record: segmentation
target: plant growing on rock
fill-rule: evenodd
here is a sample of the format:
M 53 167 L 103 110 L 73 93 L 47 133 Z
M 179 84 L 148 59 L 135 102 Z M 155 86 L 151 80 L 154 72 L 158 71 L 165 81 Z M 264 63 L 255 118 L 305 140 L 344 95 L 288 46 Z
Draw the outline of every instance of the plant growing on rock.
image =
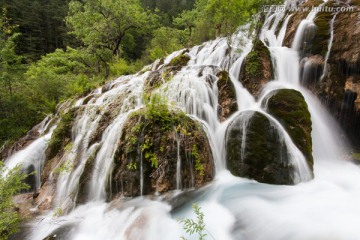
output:
M 21 219 L 18 212 L 15 210 L 15 206 L 12 200 L 12 196 L 19 193 L 23 190 L 29 189 L 28 185 L 24 183 L 24 181 L 28 175 L 21 173 L 21 166 L 19 165 L 9 171 L 4 165 L 2 161 L 0 161 L 0 239 L 3 240 L 7 239 L 12 234 L 17 233 Z

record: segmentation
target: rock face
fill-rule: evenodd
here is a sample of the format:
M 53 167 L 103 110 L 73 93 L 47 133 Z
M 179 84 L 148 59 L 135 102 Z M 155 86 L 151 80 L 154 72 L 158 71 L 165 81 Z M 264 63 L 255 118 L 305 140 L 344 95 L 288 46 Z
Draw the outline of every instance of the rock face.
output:
M 273 71 L 271 59 L 269 51 L 262 41 L 258 40 L 255 44 L 253 50 L 248 54 L 243 63 L 239 78 L 244 87 L 248 89 L 250 93 L 256 97 L 260 94 L 263 86 L 270 81 L 273 77 Z
M 218 116 L 221 122 L 225 120 L 231 115 L 238 110 L 238 106 L 237 104 L 235 88 L 233 84 L 229 78 L 229 74 L 225 71 L 222 71 L 217 74 L 218 79 L 217 83 L 218 91 L 218 103 L 219 101 Z
M 252 111 L 242 112 L 238 117 L 236 117 L 227 130 L 226 137 L 226 142 L 227 164 L 230 171 L 233 175 L 247 178 L 254 179 L 260 182 L 272 184 L 284 184 L 289 185 L 294 184 L 294 170 L 288 159 L 287 149 L 285 144 L 274 127 L 269 119 L 261 113 Z
M 359 98 L 360 92 L 356 85 L 360 83 L 360 30 L 358 21 L 359 17 L 360 1 L 354 0 L 352 1 L 329 1 L 322 6 L 327 7 L 352 7 L 353 9 L 348 12 L 334 12 L 328 11 L 318 12 L 314 20 L 316 27 L 312 33 L 306 35 L 302 49 L 301 57 L 304 59 L 324 59 L 321 61 L 313 61 L 307 69 L 303 68 L 301 72 L 306 73 L 302 78 L 302 83 L 318 96 L 328 108 L 333 115 L 339 120 L 341 125 L 347 132 L 353 143 L 360 149 L 360 142 L 357 137 L 360 132 L 360 128 L 356 127 L 360 124 L 360 113 L 355 102 L 360 102 Z M 286 46 L 290 47 L 295 35 L 296 30 L 301 21 L 308 13 L 295 12 L 292 16 L 288 25 L 284 42 Z M 328 51 L 328 45 L 331 34 L 331 22 L 334 18 L 333 31 L 333 40 L 328 60 L 324 63 L 325 57 Z M 319 6 L 324 1 L 310 0 L 303 4 L 306 6 Z
M 200 187 L 213 179 L 214 175 L 213 159 L 209 143 L 206 135 L 199 124 L 178 110 L 169 110 L 167 104 L 155 95 L 147 107 L 131 115 L 125 124 L 114 162 L 115 164 L 112 176 L 111 183 L 112 188 L 108 190 L 108 198 L 112 199 L 114 196 L 119 195 L 130 197 L 156 193 L 162 193 L 179 188 L 183 189 L 196 187 Z
M 295 90 L 291 89 L 281 89 L 269 94 L 271 96 L 263 102 L 263 105 L 267 104 L 267 111 L 279 121 L 286 130 L 299 150 L 302 152 L 306 159 L 310 168 L 313 169 L 312 142 L 311 133 L 312 129 L 312 125 L 310 113 L 309 113 L 307 104 L 304 98 L 301 93 Z

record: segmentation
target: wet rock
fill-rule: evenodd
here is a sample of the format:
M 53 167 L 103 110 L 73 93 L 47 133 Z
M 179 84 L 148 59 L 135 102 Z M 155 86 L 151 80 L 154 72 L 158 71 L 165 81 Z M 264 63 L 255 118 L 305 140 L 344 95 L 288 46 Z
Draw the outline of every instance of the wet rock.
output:
M 302 11 L 296 11 L 298 12 L 293 12 L 292 15 L 289 20 L 287 27 L 286 32 L 283 43 L 284 46 L 291 47 L 293 41 L 295 37 L 296 32 L 301 21 L 306 18 L 309 13 L 310 12 Z M 311 9 L 312 7 L 316 7 L 324 2 L 321 0 L 310 0 L 301 4 L 300 7 L 304 7 L 304 8 L 308 7 Z
M 304 98 L 301 93 L 295 90 L 289 89 L 280 89 L 282 90 L 277 90 L 269 94 L 271 96 L 263 101 L 263 105 L 267 104 L 267 111 L 279 121 L 286 130 L 289 135 L 296 146 L 302 152 L 306 159 L 310 168 L 313 169 L 312 142 L 311 134 L 312 128 L 311 116 L 309 112 L 307 104 Z
M 76 116 L 77 108 L 72 108 L 65 112 L 63 113 L 57 127 L 54 131 L 51 138 L 45 154 L 46 154 L 46 159 L 47 161 L 53 158 L 70 142 L 72 125 L 75 117 Z
M 288 158 L 288 151 L 284 141 L 280 136 L 273 124 L 266 116 L 259 112 L 247 111 L 238 115 L 228 127 L 226 135 L 226 155 L 227 167 L 233 175 L 253 179 L 263 183 L 292 185 L 296 183 L 293 166 Z
M 24 190 L 24 192 L 35 192 L 37 190 L 37 186 L 36 179 L 35 169 L 34 165 L 31 165 L 21 171 L 26 174 L 27 174 L 27 176 L 24 180 L 24 182 L 31 187 L 27 190 Z
M 224 121 L 231 115 L 238 110 L 238 106 L 237 104 L 235 87 L 229 77 L 229 75 L 227 71 L 222 71 L 217 74 L 218 79 L 217 83 L 218 91 L 218 100 L 219 104 L 218 111 L 218 116 L 220 120 L 220 121 Z
M 214 168 L 211 150 L 207 137 L 200 124 L 190 118 L 178 110 L 170 110 L 165 102 L 164 104 L 158 99 L 156 104 L 152 103 L 145 108 L 131 115 L 125 124 L 118 148 L 115 158 L 115 164 L 112 176 L 111 189 L 108 189 L 108 196 L 111 200 L 115 195 L 121 195 L 126 197 L 141 196 L 141 179 L 143 179 L 143 186 L 142 190 L 144 195 L 158 193 L 164 193 L 177 188 L 177 168 L 180 167 L 180 183 L 178 187 L 182 189 L 193 188 L 198 188 L 211 181 L 214 176 Z M 177 166 L 179 158 L 181 165 Z
M 269 51 L 262 41 L 258 40 L 255 45 L 252 51 L 247 55 L 241 68 L 239 79 L 242 84 L 250 93 L 256 97 L 259 95 L 264 85 L 270 81 L 273 77 L 273 71 L 271 59 Z
M 300 63 L 300 71 L 301 81 L 302 85 L 303 85 L 310 89 L 314 89 L 315 91 L 316 85 L 320 80 L 321 77 L 323 73 L 324 63 L 324 58 L 320 55 L 311 55 L 313 56 L 305 57 L 303 58 Z

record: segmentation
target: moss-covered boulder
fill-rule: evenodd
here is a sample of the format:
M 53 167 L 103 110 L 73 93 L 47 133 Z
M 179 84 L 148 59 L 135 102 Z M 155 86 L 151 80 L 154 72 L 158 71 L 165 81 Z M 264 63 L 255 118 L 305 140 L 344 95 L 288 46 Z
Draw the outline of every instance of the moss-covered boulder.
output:
M 49 160 L 53 158 L 70 142 L 71 138 L 71 131 L 73 122 L 77 112 L 78 108 L 72 108 L 62 114 L 59 122 L 56 128 L 53 133 L 46 151 L 46 160 Z
M 207 137 L 200 124 L 187 116 L 182 112 L 178 110 L 170 110 L 166 102 L 161 98 L 157 96 L 153 96 L 150 103 L 144 108 L 130 115 L 125 123 L 116 155 L 114 161 L 114 167 L 111 182 L 111 189 L 108 189 L 109 200 L 116 195 L 120 195 L 129 197 L 157 193 L 163 193 L 171 190 L 201 187 L 212 180 L 214 176 L 214 165 L 210 146 Z
M 228 127 L 226 135 L 226 155 L 227 167 L 233 175 L 253 179 L 263 183 L 291 185 L 296 183 L 294 168 L 289 159 L 287 148 L 283 139 L 271 121 L 263 114 L 259 112 L 247 111 L 238 115 Z
M 250 93 L 256 97 L 259 95 L 264 85 L 270 81 L 273 77 L 273 70 L 272 63 L 269 50 L 263 43 L 262 41 L 258 40 L 255 44 L 253 50 L 248 54 L 243 63 L 239 78 L 241 83 Z
M 282 90 L 277 90 L 269 94 L 271 96 L 263 101 L 263 106 L 266 102 L 267 106 L 267 111 L 279 121 L 286 130 L 290 136 L 293 142 L 297 147 L 301 151 L 305 157 L 310 168 L 313 169 L 312 142 L 311 133 L 312 129 L 312 125 L 311 116 L 309 112 L 307 104 L 304 98 L 301 93 L 295 90 L 291 89 L 280 89 Z
M 224 121 L 231 115 L 238 110 L 235 87 L 229 77 L 229 75 L 227 71 L 222 71 L 217 74 L 218 79 L 217 83 L 218 91 L 218 100 L 219 104 L 218 111 L 218 116 L 220 120 L 220 121 Z
M 168 66 L 172 66 L 180 68 L 179 69 L 179 71 L 182 67 L 186 66 L 190 59 L 190 58 L 186 53 L 190 52 L 188 51 L 190 50 L 184 50 L 182 53 L 172 59 L 168 65 Z

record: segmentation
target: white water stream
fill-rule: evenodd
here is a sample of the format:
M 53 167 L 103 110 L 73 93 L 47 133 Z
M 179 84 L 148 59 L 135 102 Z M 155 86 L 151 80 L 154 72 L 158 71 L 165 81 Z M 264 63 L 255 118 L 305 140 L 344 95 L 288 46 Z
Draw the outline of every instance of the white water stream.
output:
M 141 196 L 130 200 L 120 199 L 110 203 L 105 203 L 105 190 L 112 167 L 112 162 L 125 120 L 129 114 L 142 106 L 142 93 L 144 80 L 148 73 L 142 75 L 121 77 L 109 86 L 110 90 L 104 93 L 97 91 L 92 99 L 85 105 L 82 114 L 78 116 L 73 129 L 73 144 L 63 160 L 74 164 L 76 159 L 80 164 L 75 170 L 60 176 L 57 185 L 57 202 L 55 207 L 70 209 L 64 216 L 56 217 L 51 213 L 40 217 L 32 223 L 26 239 L 42 239 L 51 234 L 60 239 L 88 240 L 95 239 L 162 240 L 179 239 L 182 235 L 189 239 L 197 239 L 196 235 L 188 236 L 177 221 L 178 218 L 196 218 L 191 208 L 191 203 L 198 203 L 205 215 L 207 239 L 281 240 L 328 239 L 355 240 L 360 238 L 360 171 L 359 167 L 342 159 L 343 148 L 337 139 L 338 134 L 336 126 L 316 98 L 299 84 L 299 53 L 304 35 L 313 25 L 314 13 L 310 13 L 306 19 L 301 22 L 296 33 L 292 48 L 282 46 L 289 17 L 280 12 L 268 16 L 261 33 L 261 39 L 269 49 L 275 69 L 275 79 L 266 85 L 258 101 L 238 82 L 241 65 L 252 45 L 244 29 L 235 34 L 232 43 L 234 48 L 240 44 L 241 52 L 233 51 L 227 56 L 228 39 L 218 39 L 193 48 L 187 53 L 191 58 L 187 66 L 157 90 L 173 104 L 201 122 L 209 138 L 216 167 L 216 179 L 209 185 L 192 193 L 180 193 L 170 201 L 164 201 L 162 196 L 150 199 Z M 266 115 L 285 141 L 297 174 L 299 184 L 292 186 L 278 186 L 259 183 L 255 181 L 232 176 L 225 168 L 225 134 L 227 127 L 235 117 L 248 110 L 259 111 Z M 315 179 L 308 181 L 310 174 L 303 155 L 292 142 L 288 134 L 277 120 L 267 114 L 261 103 L 271 91 L 284 88 L 289 88 L 299 90 L 305 98 L 311 114 Z M 239 110 L 226 121 L 220 123 L 217 112 L 218 94 L 216 73 L 223 69 L 230 69 L 230 77 L 235 86 Z M 99 143 L 88 148 L 89 139 L 107 106 L 121 96 L 122 108 L 114 121 L 105 130 Z M 6 161 L 8 167 L 20 163 L 34 162 L 43 156 L 46 144 L 50 137 L 50 133 L 41 137 L 24 150 L 15 154 Z M 97 150 L 89 191 L 89 200 L 85 205 L 75 206 L 76 195 L 70 194 L 77 190 L 79 179 L 87 160 Z M 178 155 L 177 164 L 176 187 L 181 190 L 180 159 Z M 243 131 L 241 149 L 245 150 L 246 142 L 246 131 Z M 181 52 L 175 52 L 164 60 L 166 64 Z M 243 128 L 246 129 L 251 114 L 243 119 Z M 143 177 L 139 187 L 143 193 Z M 180 140 L 175 136 L 179 151 Z M 277 35 L 275 31 L 280 27 Z

